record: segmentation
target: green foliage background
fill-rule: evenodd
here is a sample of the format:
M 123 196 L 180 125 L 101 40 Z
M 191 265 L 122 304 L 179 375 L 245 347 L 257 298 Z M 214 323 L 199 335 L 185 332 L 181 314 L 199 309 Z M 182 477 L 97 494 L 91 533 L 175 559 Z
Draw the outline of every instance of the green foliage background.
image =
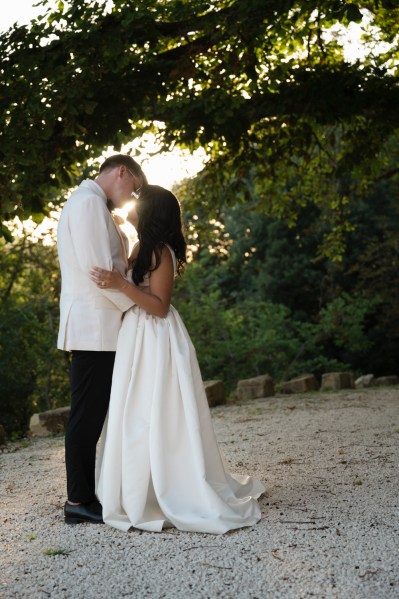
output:
M 193 259 L 175 290 L 174 303 L 181 313 L 196 346 L 204 378 L 223 378 L 231 390 L 238 379 L 268 372 L 278 381 L 309 371 L 318 375 L 327 370 L 353 369 L 356 373 L 399 374 L 399 213 L 399 110 L 399 3 L 395 0 L 346 1 L 342 0 L 212 0 L 113 0 L 106 11 L 102 2 L 73 0 L 51 8 L 44 0 L 42 16 L 27 26 L 16 27 L 0 34 L 0 210 L 2 241 L 0 247 L 0 421 L 11 435 L 25 432 L 30 413 L 68 404 L 69 358 L 54 348 L 58 325 L 59 272 L 55 247 L 33 242 L 29 235 L 13 239 L 5 222 L 17 215 L 40 221 L 53 205 L 61 205 L 70 189 L 97 170 L 94 161 L 108 145 L 116 150 L 147 131 L 155 132 L 163 147 L 205 148 L 209 159 L 202 172 L 176 189 L 183 205 L 189 242 L 193 249 Z M 345 60 L 342 43 L 331 28 L 355 22 L 362 25 L 367 52 L 352 63 Z
M 35 412 L 39 412 L 69 404 L 69 361 L 68 354 L 57 350 L 56 345 L 59 317 L 58 301 L 60 285 L 56 247 L 33 241 L 27 235 L 11 243 L 7 243 L 3 240 L 0 245 L 0 420 L 10 436 L 18 436 L 26 432 L 30 416 Z
M 398 373 L 399 337 L 398 280 L 399 240 L 398 180 L 379 183 L 359 200 L 351 216 L 354 227 L 348 235 L 345 254 L 338 263 L 316 253 L 325 226 L 317 209 L 307 206 L 301 212 L 294 226 L 288 226 L 285 221 L 257 212 L 256 206 L 244 203 L 221 205 L 218 222 L 190 210 L 190 190 L 197 182 L 187 182 L 179 188 L 185 215 L 188 241 L 197 248 L 183 276 L 177 280 L 173 303 L 180 313 L 194 342 L 204 379 L 222 378 L 231 392 L 239 379 L 269 372 L 277 382 L 311 371 L 318 376 L 327 371 L 352 370 L 357 374 L 371 372 L 378 375 Z M 0 351 L 1 419 L 9 434 L 19 435 L 25 433 L 31 413 L 69 404 L 69 355 L 55 349 L 58 320 L 58 300 L 60 284 L 56 248 L 32 242 L 26 237 L 11 243 L 2 242 L 0 288 Z

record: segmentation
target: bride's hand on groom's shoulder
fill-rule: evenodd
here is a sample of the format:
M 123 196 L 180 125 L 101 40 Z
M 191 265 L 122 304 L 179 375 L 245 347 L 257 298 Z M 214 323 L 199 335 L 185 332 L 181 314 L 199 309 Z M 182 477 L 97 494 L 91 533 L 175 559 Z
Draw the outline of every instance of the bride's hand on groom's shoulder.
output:
M 122 290 L 128 283 L 122 276 L 114 267 L 112 271 L 110 271 L 97 267 L 94 267 L 90 272 L 90 277 L 93 282 L 101 289 L 113 289 Z

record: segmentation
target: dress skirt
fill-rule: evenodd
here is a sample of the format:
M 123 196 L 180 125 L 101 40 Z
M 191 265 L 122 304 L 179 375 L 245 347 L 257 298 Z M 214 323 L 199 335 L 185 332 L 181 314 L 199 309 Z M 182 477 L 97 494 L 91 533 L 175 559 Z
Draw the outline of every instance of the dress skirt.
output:
M 171 306 L 166 318 L 154 317 L 138 306 L 134 306 L 125 314 L 119 335 L 113 377 L 110 405 L 97 452 L 96 481 L 96 493 L 102 504 L 104 522 L 123 531 L 132 527 L 148 531 L 160 531 L 165 527 L 173 526 L 180 530 L 207 533 L 224 533 L 231 529 L 254 525 L 261 517 L 257 499 L 266 489 L 261 482 L 248 476 L 230 474 L 218 447 L 195 350 L 185 327 L 177 311 Z

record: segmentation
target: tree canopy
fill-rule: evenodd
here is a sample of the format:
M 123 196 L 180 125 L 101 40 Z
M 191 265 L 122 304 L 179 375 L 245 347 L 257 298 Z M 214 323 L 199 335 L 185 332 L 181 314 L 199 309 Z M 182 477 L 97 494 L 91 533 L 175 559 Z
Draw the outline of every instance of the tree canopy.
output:
M 2 219 L 24 212 L 38 218 L 46 212 L 48 202 L 75 183 L 90 159 L 97 156 L 110 144 L 117 149 L 147 130 L 157 130 L 167 148 L 177 144 L 192 148 L 202 145 L 212 157 L 206 171 L 214 176 L 227 166 L 246 188 L 251 189 L 250 165 L 256 162 L 265 184 L 276 180 L 276 168 L 283 164 L 287 180 L 302 180 L 308 165 L 317 170 L 322 155 L 325 178 L 335 177 L 339 188 L 328 200 L 333 207 L 346 202 L 348 175 L 358 169 L 361 178 L 385 177 L 398 171 L 381 162 L 377 174 L 372 164 L 399 123 L 398 50 L 399 4 L 396 0 L 365 0 L 357 3 L 335 0 L 114 0 L 105 7 L 104 2 L 75 0 L 59 1 L 56 11 L 43 2 L 43 15 L 26 26 L 17 26 L 0 35 L 0 198 Z M 333 25 L 372 21 L 367 32 L 369 52 L 354 63 L 346 61 L 340 40 L 331 33 Z M 259 203 L 272 203 L 270 186 L 262 186 Z M 285 185 L 282 195 L 288 208 L 294 203 Z M 273 208 L 281 211 L 281 198 Z M 378 43 L 388 43 L 380 51 Z

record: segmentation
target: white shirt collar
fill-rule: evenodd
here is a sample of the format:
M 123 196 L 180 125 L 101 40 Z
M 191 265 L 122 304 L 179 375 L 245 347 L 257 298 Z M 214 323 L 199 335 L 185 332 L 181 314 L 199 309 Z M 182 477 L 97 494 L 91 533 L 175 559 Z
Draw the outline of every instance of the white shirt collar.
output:
M 89 188 L 92 192 L 101 197 L 104 201 L 105 202 L 107 202 L 107 197 L 104 191 L 100 185 L 99 185 L 94 181 L 90 179 L 84 179 L 80 185 L 84 187 Z

